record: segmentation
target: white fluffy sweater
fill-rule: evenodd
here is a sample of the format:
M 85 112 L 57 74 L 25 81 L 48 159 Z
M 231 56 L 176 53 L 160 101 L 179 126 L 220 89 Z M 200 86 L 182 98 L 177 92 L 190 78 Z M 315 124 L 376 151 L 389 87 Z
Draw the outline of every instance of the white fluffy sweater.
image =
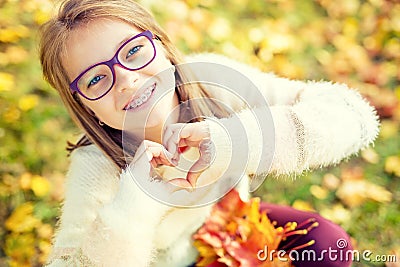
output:
M 71 165 L 67 175 L 65 198 L 62 208 L 62 212 L 54 239 L 53 251 L 48 262 L 48 266 L 153 266 L 174 267 L 187 266 L 195 261 L 197 254 L 192 244 L 191 235 L 201 226 L 210 210 L 210 206 L 192 209 L 170 208 L 152 199 L 140 190 L 127 171 L 120 173 L 110 160 L 93 144 L 74 151 L 71 158 Z M 236 118 L 221 118 L 220 123 L 228 129 L 239 122 L 244 125 L 248 135 L 250 156 L 246 170 L 246 174 L 272 173 L 278 175 L 299 174 L 308 169 L 337 163 L 371 144 L 377 136 L 379 123 L 374 109 L 355 90 L 349 89 L 346 85 L 328 82 L 306 82 L 289 80 L 269 74 L 220 56 L 208 54 L 202 54 L 191 57 L 190 61 L 207 61 L 226 65 L 246 75 L 255 85 L 269 103 L 275 130 L 275 150 L 271 167 L 258 167 L 259 162 L 265 160 L 261 155 L 265 147 L 258 145 L 261 139 L 253 113 L 265 108 L 257 105 L 259 101 L 250 90 L 245 97 L 252 108 L 243 108 L 222 91 L 211 92 L 214 96 L 238 111 Z M 210 123 L 211 139 L 217 146 L 217 155 L 225 159 L 230 148 L 224 136 L 227 133 L 214 123 Z M 241 195 L 245 199 L 248 186 L 248 179 L 242 179 L 240 187 Z M 210 77 L 219 74 L 203 72 L 195 75 Z M 232 139 L 242 138 L 233 134 Z

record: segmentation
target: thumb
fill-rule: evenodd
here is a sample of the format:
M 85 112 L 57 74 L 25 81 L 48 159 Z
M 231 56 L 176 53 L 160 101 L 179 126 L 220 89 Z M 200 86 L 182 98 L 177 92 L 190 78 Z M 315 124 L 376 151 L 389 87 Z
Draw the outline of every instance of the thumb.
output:
M 189 170 L 188 174 L 187 175 L 187 179 L 192 186 L 195 187 L 198 179 L 203 172 L 210 166 L 216 154 L 215 149 L 213 142 L 209 139 L 205 139 L 200 143 L 199 147 L 200 157 L 193 165 Z

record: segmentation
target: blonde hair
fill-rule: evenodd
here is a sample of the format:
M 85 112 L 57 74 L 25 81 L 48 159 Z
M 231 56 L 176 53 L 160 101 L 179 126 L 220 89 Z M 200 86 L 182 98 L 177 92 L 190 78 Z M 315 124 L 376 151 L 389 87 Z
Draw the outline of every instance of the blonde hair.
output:
M 78 97 L 74 97 L 69 90 L 69 80 L 61 61 L 62 56 L 66 51 L 66 44 L 70 34 L 74 29 L 96 19 L 107 18 L 121 20 L 142 30 L 150 30 L 162 44 L 166 55 L 173 65 L 177 65 L 183 63 L 181 56 L 166 34 L 157 23 L 150 13 L 133 0 L 66 0 L 61 4 L 58 14 L 42 26 L 40 44 L 40 59 L 44 77 L 59 93 L 73 120 L 86 134 L 75 144 L 69 143 L 71 151 L 78 147 L 94 143 L 121 169 L 126 165 L 122 143 L 122 132 L 106 125 L 101 126 L 97 118 L 80 102 Z M 196 98 L 210 98 L 209 94 L 201 85 L 190 83 L 185 83 L 185 75 L 178 70 L 175 74 L 177 80 L 182 84 L 175 88 L 180 102 Z M 190 117 L 213 115 L 219 117 L 225 116 L 229 113 L 221 106 L 211 100 L 199 104 L 199 101 L 190 106 L 191 113 Z

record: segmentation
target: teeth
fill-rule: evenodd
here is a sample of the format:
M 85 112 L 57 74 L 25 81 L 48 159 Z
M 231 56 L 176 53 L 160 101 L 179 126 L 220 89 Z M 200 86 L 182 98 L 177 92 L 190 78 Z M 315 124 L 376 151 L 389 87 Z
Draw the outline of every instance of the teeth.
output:
M 140 99 L 144 102 L 146 102 L 148 98 L 148 96 L 144 94 L 140 96 Z
M 143 101 L 139 98 L 138 100 L 137 98 L 135 102 L 136 106 L 139 106 L 143 104 Z
M 140 96 L 130 103 L 128 107 L 125 109 L 130 109 L 135 108 L 140 106 L 148 100 L 152 92 L 155 88 L 156 84 L 154 84 L 143 92 Z

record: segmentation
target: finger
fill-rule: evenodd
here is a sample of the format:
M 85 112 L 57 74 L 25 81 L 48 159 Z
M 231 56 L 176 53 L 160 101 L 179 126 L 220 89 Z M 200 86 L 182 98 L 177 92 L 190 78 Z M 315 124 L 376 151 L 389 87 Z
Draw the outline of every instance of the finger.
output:
M 162 142 L 164 146 L 165 147 L 166 147 L 168 151 L 174 154 L 175 152 L 176 146 L 175 148 L 172 144 L 171 146 L 172 139 L 173 140 L 177 139 L 176 144 L 179 140 L 179 132 L 183 125 L 182 123 L 178 123 L 176 124 L 168 125 L 165 130 L 163 135 Z M 178 133 L 178 139 L 176 136 Z
M 204 171 L 208 168 L 209 164 L 205 162 L 200 158 L 199 160 L 195 162 L 188 172 L 187 176 L 186 177 L 187 180 L 191 185 L 194 189 L 196 187 L 197 181 L 198 179 Z
M 194 142 L 198 142 L 210 136 L 209 131 L 208 123 L 203 121 L 204 122 L 198 122 L 186 124 L 184 128 L 181 131 L 181 135 L 180 133 L 181 138 L 189 139 L 189 140 Z
M 160 159 L 156 157 L 154 159 L 153 157 L 152 163 L 153 161 L 156 165 L 152 167 L 156 167 L 163 164 L 160 160 Z
M 187 179 L 192 186 L 195 187 L 198 179 L 203 172 L 209 167 L 215 154 L 215 148 L 213 142 L 209 139 L 204 139 L 199 145 L 200 158 L 196 161 L 190 169 L 187 175 Z
M 169 140 L 173 133 L 172 128 L 173 127 L 167 126 L 165 130 L 162 137 L 162 143 L 167 149 L 167 141 Z
M 172 152 L 170 153 L 173 153 L 173 159 L 178 159 L 179 157 L 178 142 L 179 144 L 179 132 L 175 132 L 173 136 L 172 136 L 168 142 L 168 150 Z
M 160 156 L 162 153 L 162 147 L 151 146 L 146 149 L 150 152 L 151 152 L 154 157 L 160 157 Z
M 173 155 L 165 149 L 162 145 L 158 144 L 156 145 L 158 146 L 150 147 L 148 149 L 153 155 L 153 156 L 157 158 L 157 162 L 159 162 L 159 164 L 162 164 L 171 166 L 176 165 L 174 160 L 173 159 Z
M 166 146 L 165 146 L 167 150 L 175 156 L 176 155 L 179 139 L 179 131 L 174 131 L 170 134 L 172 135 L 166 140 Z
M 147 140 L 144 140 L 140 145 L 135 153 L 135 154 L 134 158 L 138 159 L 144 154 L 146 155 L 149 161 L 153 158 L 153 154 L 154 148 L 158 147 L 162 147 L 162 145 L 158 143 Z M 150 151 L 149 149 L 150 147 Z
M 191 192 L 193 191 L 193 187 L 192 186 L 186 179 L 180 178 L 175 178 L 170 180 L 169 179 L 168 183 L 175 186 L 175 188 L 172 188 L 173 192 L 175 192 L 181 190 L 185 190 L 189 192 Z
M 179 134 L 179 140 L 178 147 L 184 146 L 197 147 L 199 143 L 202 139 L 202 137 L 198 134 L 198 130 L 193 126 L 196 125 L 192 123 L 190 124 L 186 124 L 181 130 Z
M 154 158 L 150 161 L 151 166 L 154 168 L 156 168 L 158 165 L 157 160 L 158 159 Z
M 180 137 L 183 138 L 189 138 L 192 134 L 192 130 L 193 130 L 192 128 L 193 124 L 187 124 L 183 125 L 180 129 Z
M 178 147 L 183 147 L 188 146 L 188 144 L 186 140 L 187 139 L 180 139 L 178 145 Z

